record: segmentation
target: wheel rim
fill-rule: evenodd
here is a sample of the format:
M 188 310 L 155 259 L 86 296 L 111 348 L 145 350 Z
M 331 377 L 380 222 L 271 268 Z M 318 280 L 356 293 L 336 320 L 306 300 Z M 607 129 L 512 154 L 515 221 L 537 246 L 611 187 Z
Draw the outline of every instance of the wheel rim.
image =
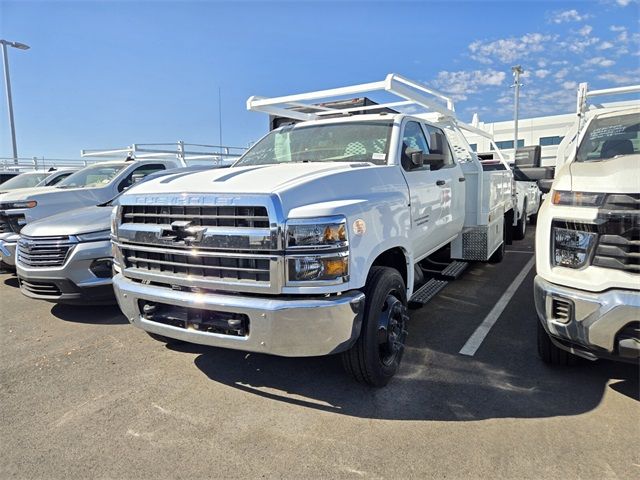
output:
M 380 360 L 385 365 L 390 365 L 400 358 L 404 350 L 404 344 L 407 333 L 406 329 L 406 325 L 408 318 L 407 309 L 400 299 L 390 292 L 386 298 L 381 310 L 378 322 L 378 339 Z

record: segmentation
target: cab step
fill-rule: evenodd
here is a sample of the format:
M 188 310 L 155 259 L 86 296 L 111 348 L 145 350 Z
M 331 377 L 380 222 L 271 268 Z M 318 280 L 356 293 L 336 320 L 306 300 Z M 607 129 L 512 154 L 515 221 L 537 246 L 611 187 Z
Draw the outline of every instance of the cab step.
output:
M 409 308 L 420 308 L 426 304 L 446 286 L 449 283 L 445 280 L 431 279 L 416 291 L 413 294 L 409 301 Z
M 439 276 L 445 279 L 452 280 L 459 278 L 462 273 L 469 267 L 469 263 L 464 261 L 452 261 L 446 268 L 440 272 Z

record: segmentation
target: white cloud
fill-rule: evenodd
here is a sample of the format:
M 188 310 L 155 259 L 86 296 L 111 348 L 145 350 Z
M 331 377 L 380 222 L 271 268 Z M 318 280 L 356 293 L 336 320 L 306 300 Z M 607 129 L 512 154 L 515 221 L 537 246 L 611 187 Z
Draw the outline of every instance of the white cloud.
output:
M 618 35 L 617 40 L 623 43 L 627 43 L 628 41 L 628 32 L 625 30 Z
M 580 30 L 579 28 L 578 33 L 583 36 L 587 36 L 593 31 L 593 27 L 590 25 L 584 25 Z
M 551 22 L 557 24 L 565 23 L 570 22 L 578 22 L 583 21 L 591 17 L 587 14 L 580 14 L 575 8 L 570 10 L 553 12 Z
M 577 86 L 577 82 L 573 81 L 566 81 L 562 83 L 562 87 L 567 90 L 571 89 L 575 89 Z
M 558 71 L 553 75 L 556 79 L 560 80 L 564 78 L 568 75 L 569 71 L 569 69 L 568 68 L 564 68 Z
M 535 76 L 542 79 L 548 76 L 551 72 L 550 70 L 544 69 L 540 69 L 535 72 Z
M 604 41 L 596 48 L 599 50 L 606 50 L 612 48 L 613 48 L 614 44 L 608 41 Z
M 616 2 L 619 6 L 624 7 L 628 6 L 631 2 L 631 0 L 616 0 Z
M 615 64 L 616 62 L 610 59 L 608 59 L 604 57 L 593 57 L 585 62 L 585 65 L 589 66 L 606 67 L 604 68 L 609 67 Z
M 547 42 L 554 38 L 550 35 L 545 35 L 538 33 L 528 33 L 518 38 L 514 37 L 487 42 L 481 41 L 476 41 L 470 44 L 469 48 L 472 54 L 472 58 L 482 63 L 490 64 L 497 60 L 503 63 L 511 63 L 522 58 L 528 57 L 531 53 L 543 51 Z
M 436 87 L 451 95 L 456 100 L 463 100 L 467 99 L 469 94 L 477 93 L 484 87 L 494 87 L 502 85 L 506 77 L 505 71 L 499 71 L 491 69 L 484 70 L 462 71 L 451 72 L 449 71 L 440 71 L 435 79 L 434 84 Z
M 625 31 L 626 29 L 626 27 L 622 26 L 611 25 L 610 27 L 610 31 L 617 32 Z
M 603 80 L 609 81 L 617 85 L 631 85 L 637 83 L 637 79 L 640 74 L 640 69 L 636 69 L 636 70 L 628 72 L 627 74 L 605 73 L 598 76 L 598 79 Z

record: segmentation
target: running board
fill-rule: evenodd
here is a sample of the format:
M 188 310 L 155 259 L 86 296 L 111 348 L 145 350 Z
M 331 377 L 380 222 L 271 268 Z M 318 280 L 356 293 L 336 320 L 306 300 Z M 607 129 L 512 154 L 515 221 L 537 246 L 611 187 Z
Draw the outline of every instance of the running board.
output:
M 427 282 L 415 292 L 413 294 L 409 301 L 409 308 L 419 308 L 425 305 L 443 289 L 449 282 L 442 280 L 432 279 Z
M 448 265 L 439 275 L 441 277 L 448 280 L 454 280 L 460 277 L 461 274 L 466 270 L 470 263 L 463 261 L 454 261 Z

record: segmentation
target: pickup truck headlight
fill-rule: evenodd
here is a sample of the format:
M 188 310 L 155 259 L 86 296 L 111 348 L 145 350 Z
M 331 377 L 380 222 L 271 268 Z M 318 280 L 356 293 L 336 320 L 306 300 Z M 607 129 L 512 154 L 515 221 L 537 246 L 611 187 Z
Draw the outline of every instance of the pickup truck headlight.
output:
M 288 222 L 286 228 L 286 258 L 287 280 L 289 284 L 301 282 L 309 286 L 316 285 L 339 284 L 348 280 L 349 259 L 348 244 L 348 236 L 345 217 L 325 217 L 327 218 L 303 219 L 295 219 Z
M 552 199 L 552 203 L 555 205 L 568 205 L 572 206 L 595 207 L 602 205 L 605 197 L 604 193 L 575 192 L 571 191 L 559 191 L 557 190 L 553 192 Z
M 29 201 L 24 201 L 12 202 L 0 204 L 0 209 L 6 210 L 15 209 L 33 208 L 37 206 L 37 201 L 33 200 Z
M 595 242 L 596 233 L 585 231 L 554 227 L 552 230 L 553 242 L 552 261 L 553 265 L 577 269 L 586 265 L 589 260 L 590 255 Z
M 99 241 L 106 241 L 110 239 L 110 230 L 101 230 L 103 231 L 98 231 L 79 235 L 75 235 L 79 240 L 84 242 Z
M 118 220 L 120 212 L 120 207 L 116 204 L 112 209 L 110 219 L 110 224 L 111 232 L 109 233 L 115 237 L 117 237 Z
M 347 246 L 347 240 L 346 219 L 343 217 L 331 217 L 324 219 L 306 219 L 290 220 L 287 224 L 286 249 L 302 249 L 331 248 Z

